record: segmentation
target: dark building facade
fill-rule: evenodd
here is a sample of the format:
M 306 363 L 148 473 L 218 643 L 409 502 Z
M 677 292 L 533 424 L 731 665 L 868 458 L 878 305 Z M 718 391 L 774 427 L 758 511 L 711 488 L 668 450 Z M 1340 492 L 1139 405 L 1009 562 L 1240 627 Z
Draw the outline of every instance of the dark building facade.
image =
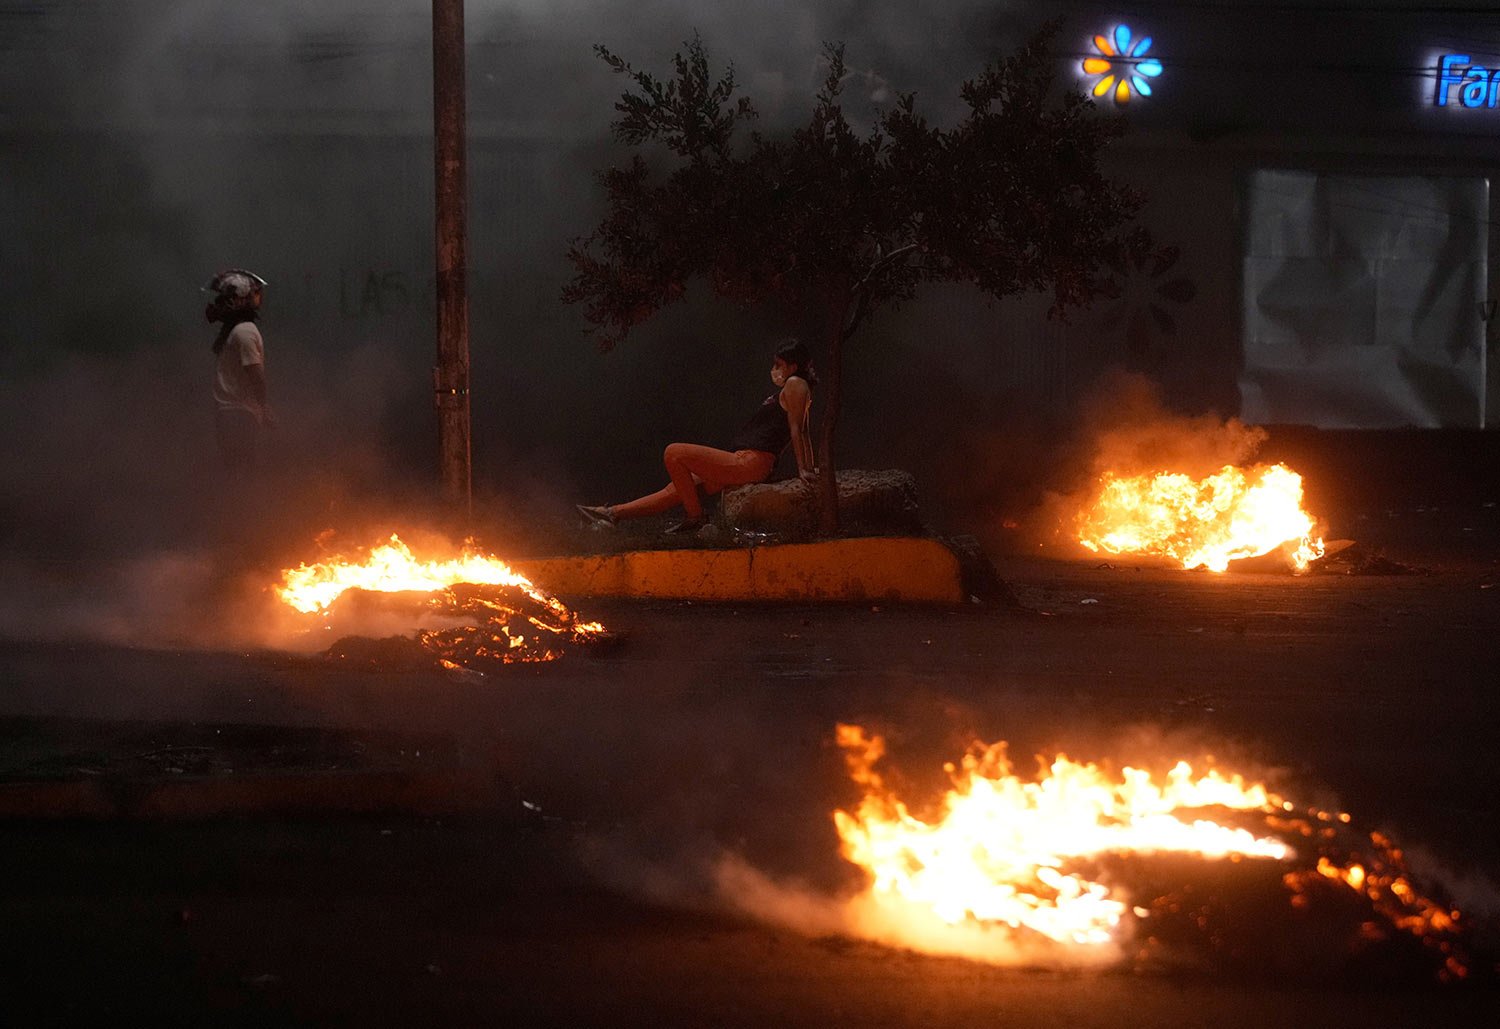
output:
M 1065 31 L 1077 46 L 1073 72 L 1100 104 L 1127 112 L 1132 128 L 1117 154 L 1120 170 L 1150 193 L 1146 222 L 1178 252 L 1172 266 L 1143 269 L 1132 287 L 1124 339 L 1106 332 L 1120 359 L 1190 392 L 1256 422 L 1312 424 L 1330 428 L 1479 427 L 1495 422 L 1492 320 L 1496 287 L 1488 256 L 1494 236 L 1489 185 L 1500 156 L 1494 67 L 1500 66 L 1500 20 L 1492 11 L 1433 5 L 1243 4 L 1186 3 L 1071 12 Z

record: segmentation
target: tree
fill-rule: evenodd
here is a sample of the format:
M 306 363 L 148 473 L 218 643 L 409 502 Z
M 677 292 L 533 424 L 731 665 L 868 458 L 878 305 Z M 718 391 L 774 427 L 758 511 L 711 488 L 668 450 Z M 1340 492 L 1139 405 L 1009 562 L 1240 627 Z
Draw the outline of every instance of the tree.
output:
M 608 212 L 591 235 L 573 241 L 568 255 L 576 273 L 562 295 L 567 303 L 581 303 L 604 351 L 623 341 L 632 329 L 683 296 L 690 280 L 704 278 L 718 295 L 742 304 L 778 302 L 818 313 L 821 324 L 821 417 L 818 441 L 820 531 L 837 531 L 834 437 L 842 401 L 841 374 L 845 345 L 876 310 L 911 299 L 924 282 L 969 282 L 991 297 L 1051 290 L 1051 316 L 1112 290 L 1108 271 L 1150 250 L 1145 231 L 1131 224 L 1142 198 L 1101 173 L 1100 154 L 1124 129 L 1119 118 L 1101 116 L 1081 93 L 1054 90 L 1053 23 L 1011 56 L 993 63 L 960 88 L 967 114 L 950 129 L 935 127 L 917 112 L 914 93 L 901 94 L 864 135 L 851 126 L 840 101 L 848 73 L 843 44 L 824 44 L 827 72 L 808 121 L 788 136 L 775 138 L 739 127 L 757 118 L 749 98 L 737 97 L 733 66 L 715 79 L 702 40 L 695 35 L 675 57 L 672 77 L 664 80 L 635 68 L 600 44 L 598 56 L 633 82 L 616 104 L 615 136 L 634 151 L 628 164 L 601 172 Z

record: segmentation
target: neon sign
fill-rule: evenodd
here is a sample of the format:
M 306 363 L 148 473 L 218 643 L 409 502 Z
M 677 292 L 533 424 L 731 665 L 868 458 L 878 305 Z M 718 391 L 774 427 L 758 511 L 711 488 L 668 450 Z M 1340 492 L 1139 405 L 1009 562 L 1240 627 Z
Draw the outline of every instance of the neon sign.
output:
M 1133 91 L 1144 97 L 1152 95 L 1150 80 L 1162 74 L 1163 66 L 1157 58 L 1145 57 L 1153 42 L 1151 37 L 1145 36 L 1133 40 L 1131 29 L 1123 24 L 1114 27 L 1112 33 L 1096 35 L 1091 42 L 1098 56 L 1088 56 L 1083 60 L 1082 69 L 1085 76 L 1101 76 L 1090 91 L 1094 97 L 1102 97 L 1112 91 L 1116 105 L 1128 104 Z
M 1439 58 L 1437 70 L 1437 85 L 1432 104 L 1439 107 L 1448 107 L 1453 88 L 1457 87 L 1457 100 L 1464 108 L 1496 107 L 1500 96 L 1500 69 L 1492 71 L 1482 66 L 1472 64 L 1470 55 L 1454 54 L 1444 54 Z

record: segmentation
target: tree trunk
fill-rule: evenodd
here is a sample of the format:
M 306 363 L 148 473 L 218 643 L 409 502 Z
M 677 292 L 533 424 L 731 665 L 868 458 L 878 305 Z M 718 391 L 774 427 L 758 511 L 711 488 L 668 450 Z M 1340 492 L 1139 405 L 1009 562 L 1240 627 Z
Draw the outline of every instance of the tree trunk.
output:
M 817 448 L 819 507 L 818 527 L 820 535 L 834 535 L 839 529 L 838 496 L 834 447 L 835 432 L 841 404 L 841 374 L 842 350 L 852 298 L 851 294 L 845 293 L 830 305 L 828 326 L 825 332 L 825 352 L 819 364 L 823 410 L 821 415 Z

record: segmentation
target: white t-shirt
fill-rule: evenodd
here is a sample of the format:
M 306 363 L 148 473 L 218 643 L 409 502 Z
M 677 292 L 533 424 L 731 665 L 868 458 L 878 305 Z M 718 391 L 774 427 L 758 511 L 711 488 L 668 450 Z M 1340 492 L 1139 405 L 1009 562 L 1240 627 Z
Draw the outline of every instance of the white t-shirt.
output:
M 259 414 L 260 406 L 251 387 L 252 380 L 248 370 L 250 366 L 264 365 L 264 346 L 260 331 L 253 321 L 242 321 L 233 328 L 217 358 L 217 371 L 213 392 L 218 408 L 222 410 L 242 409 Z

